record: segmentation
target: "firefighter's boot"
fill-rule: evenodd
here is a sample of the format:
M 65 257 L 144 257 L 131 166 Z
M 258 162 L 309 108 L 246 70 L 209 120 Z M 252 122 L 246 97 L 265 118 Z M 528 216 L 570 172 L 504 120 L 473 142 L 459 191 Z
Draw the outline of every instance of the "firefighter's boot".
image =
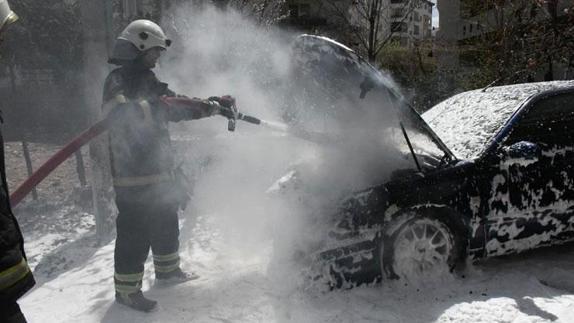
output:
M 150 312 L 154 310 L 157 306 L 157 302 L 153 300 L 146 298 L 140 290 L 138 292 L 130 294 L 116 293 L 116 301 L 121 304 L 132 308 L 138 311 L 146 312 Z
M 168 286 L 180 284 L 189 281 L 194 280 L 200 277 L 194 273 L 188 273 L 184 272 L 179 268 L 178 268 L 170 272 L 165 273 L 161 272 L 156 272 L 156 283 L 160 286 Z

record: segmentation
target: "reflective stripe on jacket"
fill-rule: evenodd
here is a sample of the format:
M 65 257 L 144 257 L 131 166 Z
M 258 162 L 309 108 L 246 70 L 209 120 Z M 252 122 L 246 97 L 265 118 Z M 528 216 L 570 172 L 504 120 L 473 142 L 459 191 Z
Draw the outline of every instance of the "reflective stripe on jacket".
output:
M 23 257 L 19 263 L 4 270 L 0 274 L 0 290 L 4 290 L 8 288 L 13 286 L 23 279 L 31 272 L 26 260 Z

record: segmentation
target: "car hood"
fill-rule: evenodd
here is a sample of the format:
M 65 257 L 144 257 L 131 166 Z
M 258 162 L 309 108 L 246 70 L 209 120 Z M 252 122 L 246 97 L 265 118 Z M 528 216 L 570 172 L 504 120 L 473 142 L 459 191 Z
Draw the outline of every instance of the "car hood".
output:
M 305 130 L 332 133 L 336 136 L 348 137 L 358 133 L 357 129 L 366 129 L 371 132 L 380 131 L 379 137 L 392 137 L 384 130 L 388 128 L 400 129 L 394 132 L 393 144 L 406 142 L 400 126 L 404 126 L 408 136 L 412 136 L 411 140 L 423 142 L 420 146 L 433 146 L 432 149 L 422 149 L 416 153 L 424 154 L 431 151 L 438 155 L 448 155 L 451 159 L 455 158 L 446 146 L 421 117 L 407 102 L 401 92 L 390 76 L 377 69 L 348 47 L 328 38 L 310 35 L 302 35 L 297 37 L 292 46 L 292 56 L 294 60 L 294 82 L 290 101 L 295 103 L 287 107 L 287 115 L 291 116 L 296 126 Z M 407 147 L 406 153 L 411 154 Z M 345 130 L 337 133 L 341 129 Z

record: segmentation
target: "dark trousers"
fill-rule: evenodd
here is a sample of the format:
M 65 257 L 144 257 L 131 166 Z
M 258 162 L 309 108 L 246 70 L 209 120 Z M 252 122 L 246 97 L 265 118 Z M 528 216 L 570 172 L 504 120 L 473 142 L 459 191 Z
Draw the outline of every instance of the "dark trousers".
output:
M 162 198 L 161 194 L 157 194 L 150 190 L 116 189 L 116 202 L 119 213 L 116 221 L 117 229 L 117 236 L 114 254 L 116 278 L 116 287 L 118 283 L 118 276 L 138 274 L 143 275 L 144 267 L 150 248 L 154 256 L 163 256 L 177 253 L 179 248 L 178 206 L 168 199 Z M 179 264 L 179 256 L 176 263 Z
M 26 323 L 26 319 L 20 309 L 19 305 L 15 302 L 8 302 L 0 305 L 0 322 L 5 323 Z

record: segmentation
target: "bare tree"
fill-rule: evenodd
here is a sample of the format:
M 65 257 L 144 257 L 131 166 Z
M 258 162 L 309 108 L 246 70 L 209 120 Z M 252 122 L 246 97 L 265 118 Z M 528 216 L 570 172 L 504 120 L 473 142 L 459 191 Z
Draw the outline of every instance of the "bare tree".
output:
M 285 0 L 229 0 L 228 5 L 229 6 L 237 10 L 241 13 L 252 18 L 260 25 L 273 25 L 286 15 Z
M 422 0 L 403 0 L 398 7 L 392 7 L 390 0 L 353 0 L 351 4 L 338 1 L 324 1 L 337 17 L 344 24 L 343 28 L 349 30 L 359 46 L 360 51 L 365 53 L 368 58 L 371 62 L 375 62 L 377 58 L 383 49 L 392 39 L 395 34 L 400 31 L 403 25 L 414 11 L 416 3 Z
M 485 0 L 466 3 L 463 13 L 474 26 L 474 34 L 467 35 L 462 42 L 461 53 L 461 58 L 464 65 L 474 67 L 474 71 L 467 79 L 472 81 L 466 87 L 473 88 L 486 85 L 495 80 L 500 84 L 504 84 L 536 80 L 542 76 L 547 81 L 556 79 L 555 68 L 558 64 L 572 70 L 574 47 L 574 15 L 572 7 L 568 8 L 565 4 L 572 3 L 565 0 L 527 0 L 517 1 Z M 469 32 L 468 28 L 464 27 L 464 32 Z M 476 31 L 478 26 L 480 32 Z

